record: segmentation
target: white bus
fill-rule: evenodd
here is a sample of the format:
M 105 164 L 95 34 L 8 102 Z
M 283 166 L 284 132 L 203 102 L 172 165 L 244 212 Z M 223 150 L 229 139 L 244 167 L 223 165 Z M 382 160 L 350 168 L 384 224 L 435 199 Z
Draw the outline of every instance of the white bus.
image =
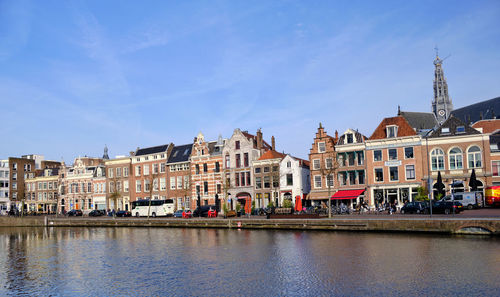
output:
M 172 199 L 168 199 L 164 200 L 151 200 L 151 206 L 150 208 L 150 200 L 139 200 L 131 202 L 131 210 L 132 216 L 139 217 L 143 217 L 148 216 L 148 210 L 149 212 L 149 216 L 153 217 L 162 216 L 168 216 L 173 215 L 175 207 L 174 200 Z

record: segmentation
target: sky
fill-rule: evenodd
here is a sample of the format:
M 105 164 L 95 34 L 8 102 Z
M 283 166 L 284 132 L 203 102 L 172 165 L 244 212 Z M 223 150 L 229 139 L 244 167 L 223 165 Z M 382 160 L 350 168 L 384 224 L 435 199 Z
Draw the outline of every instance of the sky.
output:
M 42 154 L 47 159 L 72 163 L 77 156 L 102 156 L 104 146 L 108 145 L 110 157 L 127 154 L 137 148 L 172 143 L 180 145 L 191 143 L 200 131 L 207 140 L 216 140 L 219 135 L 229 139 L 236 127 L 254 134 L 260 127 L 267 142 L 275 135 L 277 150 L 307 159 L 320 121 L 330 135 L 352 128 L 369 137 L 383 118 L 396 116 L 399 104 L 404 111 L 430 112 L 433 93 L 434 60 L 437 46 L 441 58 L 448 57 L 443 64 L 451 98 L 455 108 L 500 96 L 500 1 L 194 1 L 48 1 L 0 0 L 0 159 L 27 154 Z

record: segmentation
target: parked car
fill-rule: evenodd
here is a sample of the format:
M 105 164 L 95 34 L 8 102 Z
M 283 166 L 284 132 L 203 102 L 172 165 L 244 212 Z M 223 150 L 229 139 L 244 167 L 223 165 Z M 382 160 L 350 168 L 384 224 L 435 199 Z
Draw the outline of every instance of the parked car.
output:
M 72 209 L 74 210 L 71 210 L 67 212 L 67 216 L 83 216 L 83 212 L 81 210 L 77 209 Z
M 427 202 L 419 201 L 415 201 L 413 202 L 409 202 L 405 203 L 401 210 L 400 209 L 401 214 L 415 214 L 413 213 L 420 214 L 425 214 L 429 213 L 429 203 Z
M 182 218 L 182 215 L 184 211 L 181 209 L 176 211 L 175 211 L 173 215 L 173 217 L 180 218 Z
M 447 201 L 439 200 L 441 201 L 434 202 L 432 205 L 432 212 L 435 213 L 440 213 L 449 214 L 455 212 L 455 213 L 459 213 L 463 210 L 463 206 L 460 202 L 456 201 L 452 202 L 453 201 Z
M 194 217 L 208 217 L 208 211 L 212 209 L 213 210 L 217 209 L 216 208 L 215 205 L 206 205 L 198 207 L 194 210 L 194 211 L 192 215 Z
M 454 193 L 452 198 L 451 194 L 450 196 L 449 194 L 440 200 L 447 201 L 452 201 L 452 200 L 460 202 L 463 206 L 465 208 L 470 209 L 477 208 L 478 206 L 478 202 L 477 202 L 475 193 L 467 192 L 462 192 L 460 193 Z
M 88 216 L 97 217 L 97 216 L 101 216 L 105 215 L 105 211 L 103 210 L 93 210 L 89 212 Z
M 132 215 L 130 211 L 124 210 L 119 210 L 121 211 L 117 211 L 116 214 L 117 217 L 131 217 Z

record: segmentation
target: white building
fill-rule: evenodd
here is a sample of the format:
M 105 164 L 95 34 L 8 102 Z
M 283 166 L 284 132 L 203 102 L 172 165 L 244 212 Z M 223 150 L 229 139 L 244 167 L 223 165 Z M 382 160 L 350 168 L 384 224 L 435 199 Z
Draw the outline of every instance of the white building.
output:
M 310 181 L 310 176 L 309 161 L 287 155 L 281 160 L 280 167 L 280 206 L 283 202 L 283 200 L 287 199 L 291 200 L 294 205 L 296 204 L 296 197 L 299 196 L 302 200 L 309 193 L 311 188 Z
M 10 209 L 9 190 L 9 164 L 8 160 L 0 160 L 0 214 L 4 214 Z

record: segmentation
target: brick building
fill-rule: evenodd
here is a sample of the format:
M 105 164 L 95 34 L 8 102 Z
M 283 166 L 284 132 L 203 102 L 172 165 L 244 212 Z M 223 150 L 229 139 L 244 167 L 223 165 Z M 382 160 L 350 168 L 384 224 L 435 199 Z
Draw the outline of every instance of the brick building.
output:
M 0 213 L 3 214 L 10 210 L 9 187 L 9 180 L 10 176 L 9 171 L 9 163 L 8 159 L 4 160 L 0 160 Z
M 25 201 L 28 211 L 42 213 L 56 213 L 57 209 L 58 199 L 59 173 L 59 168 L 48 168 L 46 169 L 37 169 L 34 175 L 30 174 L 25 181 Z
M 329 198 L 332 196 L 335 191 L 334 175 L 335 175 L 337 168 L 335 146 L 338 140 L 338 131 L 335 132 L 335 138 L 327 134 L 321 123 L 316 133 L 309 155 L 309 161 L 311 165 L 310 171 L 311 183 L 311 190 L 307 198 L 307 204 L 327 206 Z
M 131 194 L 131 183 L 132 185 L 131 178 L 132 165 L 131 157 L 116 157 L 118 158 L 107 160 L 105 162 L 105 183 L 103 191 L 101 193 L 101 178 L 95 181 L 99 188 L 99 197 L 101 197 L 104 192 L 104 205 L 106 209 L 110 209 L 118 211 L 118 209 L 123 210 L 130 210 Z M 99 207 L 102 207 L 102 198 L 99 198 Z
M 130 187 L 130 202 L 131 202 L 141 199 L 148 199 L 152 196 L 152 199 L 166 199 L 168 195 L 166 185 L 168 176 L 166 168 L 166 163 L 174 146 L 172 143 L 153 147 L 143 148 L 138 148 L 131 158 Z
M 191 165 L 190 156 L 191 158 L 193 144 L 177 145 L 173 147 L 166 163 L 166 169 L 168 178 L 166 180 L 160 179 L 160 189 L 166 188 L 168 193 L 167 197 L 175 200 L 176 209 L 191 209 L 192 194 L 191 183 Z
M 252 164 L 254 174 L 255 208 L 265 208 L 271 201 L 274 206 L 281 206 L 282 202 L 280 198 L 280 178 L 281 180 L 280 165 L 282 160 L 286 155 L 278 152 L 274 150 L 274 138 L 272 138 L 272 149 L 265 152 L 259 159 L 255 160 Z M 294 200 L 291 196 L 289 198 L 287 195 L 286 199 Z

